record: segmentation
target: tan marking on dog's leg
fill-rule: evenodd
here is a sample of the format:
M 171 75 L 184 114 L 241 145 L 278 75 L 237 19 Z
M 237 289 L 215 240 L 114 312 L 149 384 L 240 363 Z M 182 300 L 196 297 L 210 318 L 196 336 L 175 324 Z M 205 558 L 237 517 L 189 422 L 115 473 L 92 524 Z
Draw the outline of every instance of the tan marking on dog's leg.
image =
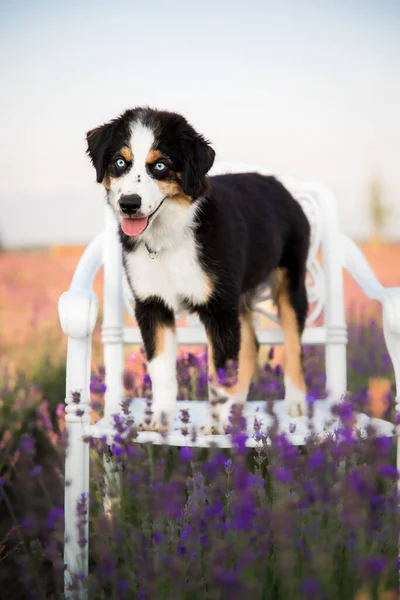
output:
M 302 415 L 306 413 L 306 388 L 301 361 L 301 343 L 297 319 L 295 311 L 290 301 L 289 297 L 287 277 L 286 272 L 279 268 L 276 274 L 276 300 L 280 322 L 282 327 L 284 338 L 284 351 L 285 395 L 286 409 L 289 415 L 294 416 Z
M 167 327 L 163 325 L 159 325 L 156 327 L 155 344 L 154 358 L 155 358 L 164 352 L 165 346 L 165 339 L 166 331 L 168 330 L 172 330 L 175 334 L 175 328 Z
M 238 369 L 238 382 L 236 388 L 236 394 L 244 397 L 244 400 L 246 400 L 248 392 L 255 370 L 258 352 L 258 346 L 253 324 L 252 313 L 248 312 L 240 316 L 241 332 L 241 338 Z

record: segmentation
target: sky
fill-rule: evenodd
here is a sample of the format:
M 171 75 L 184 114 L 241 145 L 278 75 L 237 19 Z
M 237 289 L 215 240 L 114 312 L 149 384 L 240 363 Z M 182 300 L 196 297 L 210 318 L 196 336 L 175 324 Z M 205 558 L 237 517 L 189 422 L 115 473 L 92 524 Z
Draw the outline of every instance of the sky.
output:
M 212 141 L 218 160 L 251 163 L 309 180 L 319 181 L 334 190 L 342 229 L 356 238 L 365 238 L 371 231 L 367 202 L 370 179 L 376 175 L 381 178 L 385 201 L 391 208 L 387 237 L 400 239 L 400 55 L 400 0 L 248 0 L 244 2 L 220 0 L 147 2 L 121 0 L 117 2 L 89 1 L 0 0 L 0 239 L 8 247 L 88 242 L 103 226 L 104 189 L 95 183 L 95 173 L 86 155 L 85 132 L 128 108 L 143 104 L 183 113 L 196 128 Z

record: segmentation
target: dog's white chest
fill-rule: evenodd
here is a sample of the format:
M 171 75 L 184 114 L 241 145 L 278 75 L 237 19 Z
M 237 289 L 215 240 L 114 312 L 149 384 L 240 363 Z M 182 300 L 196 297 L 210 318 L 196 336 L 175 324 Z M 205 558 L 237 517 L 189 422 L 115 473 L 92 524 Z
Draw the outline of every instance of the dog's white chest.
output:
M 194 239 L 190 235 L 178 245 L 172 248 L 159 251 L 157 258 L 152 258 L 143 244 L 133 253 L 126 255 L 126 264 L 128 276 L 134 292 L 141 300 L 151 296 L 156 296 L 164 300 L 164 302 L 176 312 L 180 312 L 183 299 L 187 299 L 194 304 L 204 304 L 210 296 L 210 281 L 199 265 Z

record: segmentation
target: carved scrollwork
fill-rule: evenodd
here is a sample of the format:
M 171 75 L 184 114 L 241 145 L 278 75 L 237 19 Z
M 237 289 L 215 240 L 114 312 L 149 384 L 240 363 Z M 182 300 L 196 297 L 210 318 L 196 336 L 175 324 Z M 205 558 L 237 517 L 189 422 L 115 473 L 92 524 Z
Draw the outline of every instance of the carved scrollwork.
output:
M 311 236 L 307 264 L 306 287 L 310 308 L 306 324 L 310 325 L 318 318 L 322 311 L 325 303 L 325 283 L 324 272 L 320 260 L 319 254 L 321 250 L 323 231 L 323 224 L 320 201 L 316 195 L 310 192 L 302 192 L 296 196 L 303 209 L 311 225 Z

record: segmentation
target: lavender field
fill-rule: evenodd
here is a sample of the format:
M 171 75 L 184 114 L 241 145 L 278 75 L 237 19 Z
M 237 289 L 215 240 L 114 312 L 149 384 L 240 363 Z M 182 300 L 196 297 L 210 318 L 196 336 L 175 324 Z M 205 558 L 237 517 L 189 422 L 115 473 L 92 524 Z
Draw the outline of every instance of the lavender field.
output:
M 392 439 L 376 438 L 371 430 L 365 440 L 353 436 L 353 411 L 359 409 L 393 419 L 392 369 L 379 323 L 371 318 L 349 326 L 349 396 L 340 407 L 341 428 L 335 437 L 321 442 L 311 437 L 307 446 L 300 450 L 272 429 L 272 445 L 267 445 L 261 435 L 257 450 L 246 450 L 239 413 L 232 416 L 234 447 L 231 451 L 180 449 L 136 445 L 135 426 L 128 417 L 116 421 L 112 453 L 122 478 L 121 502 L 114 502 L 112 515 L 105 516 L 101 505 L 104 492 L 102 456 L 109 451 L 101 440 L 92 441 L 92 492 L 89 508 L 83 498 L 78 508 L 81 524 L 89 517 L 90 541 L 90 574 L 87 582 L 90 598 L 137 599 L 330 599 L 397 599 L 397 545 L 399 526 L 397 480 Z M 63 422 L 64 366 L 62 352 L 59 358 L 46 355 L 32 370 L 17 369 L 5 358 L 1 367 L 0 394 L 1 455 L 0 460 L 0 598 L 63 598 L 63 458 L 67 444 Z M 187 354 L 179 358 L 178 369 L 181 399 L 206 398 L 206 354 Z M 282 370 L 271 348 L 266 363 L 261 366 L 252 387 L 250 398 L 265 399 L 267 411 L 271 400 L 283 396 Z M 324 386 L 323 349 L 306 347 L 304 356 L 311 413 L 313 399 L 322 396 Z M 150 383 L 144 368 L 125 371 L 124 380 L 127 397 L 137 394 L 149 396 Z M 94 420 L 101 415 L 104 389 L 104 370 L 100 367 L 94 369 L 91 388 Z M 385 383 L 379 396 L 373 392 L 371 373 Z M 182 427 L 191 433 L 187 414 L 182 413 Z M 135 364 L 143 360 L 143 353 L 137 352 Z M 78 572 L 74 586 L 77 590 L 81 580 Z

